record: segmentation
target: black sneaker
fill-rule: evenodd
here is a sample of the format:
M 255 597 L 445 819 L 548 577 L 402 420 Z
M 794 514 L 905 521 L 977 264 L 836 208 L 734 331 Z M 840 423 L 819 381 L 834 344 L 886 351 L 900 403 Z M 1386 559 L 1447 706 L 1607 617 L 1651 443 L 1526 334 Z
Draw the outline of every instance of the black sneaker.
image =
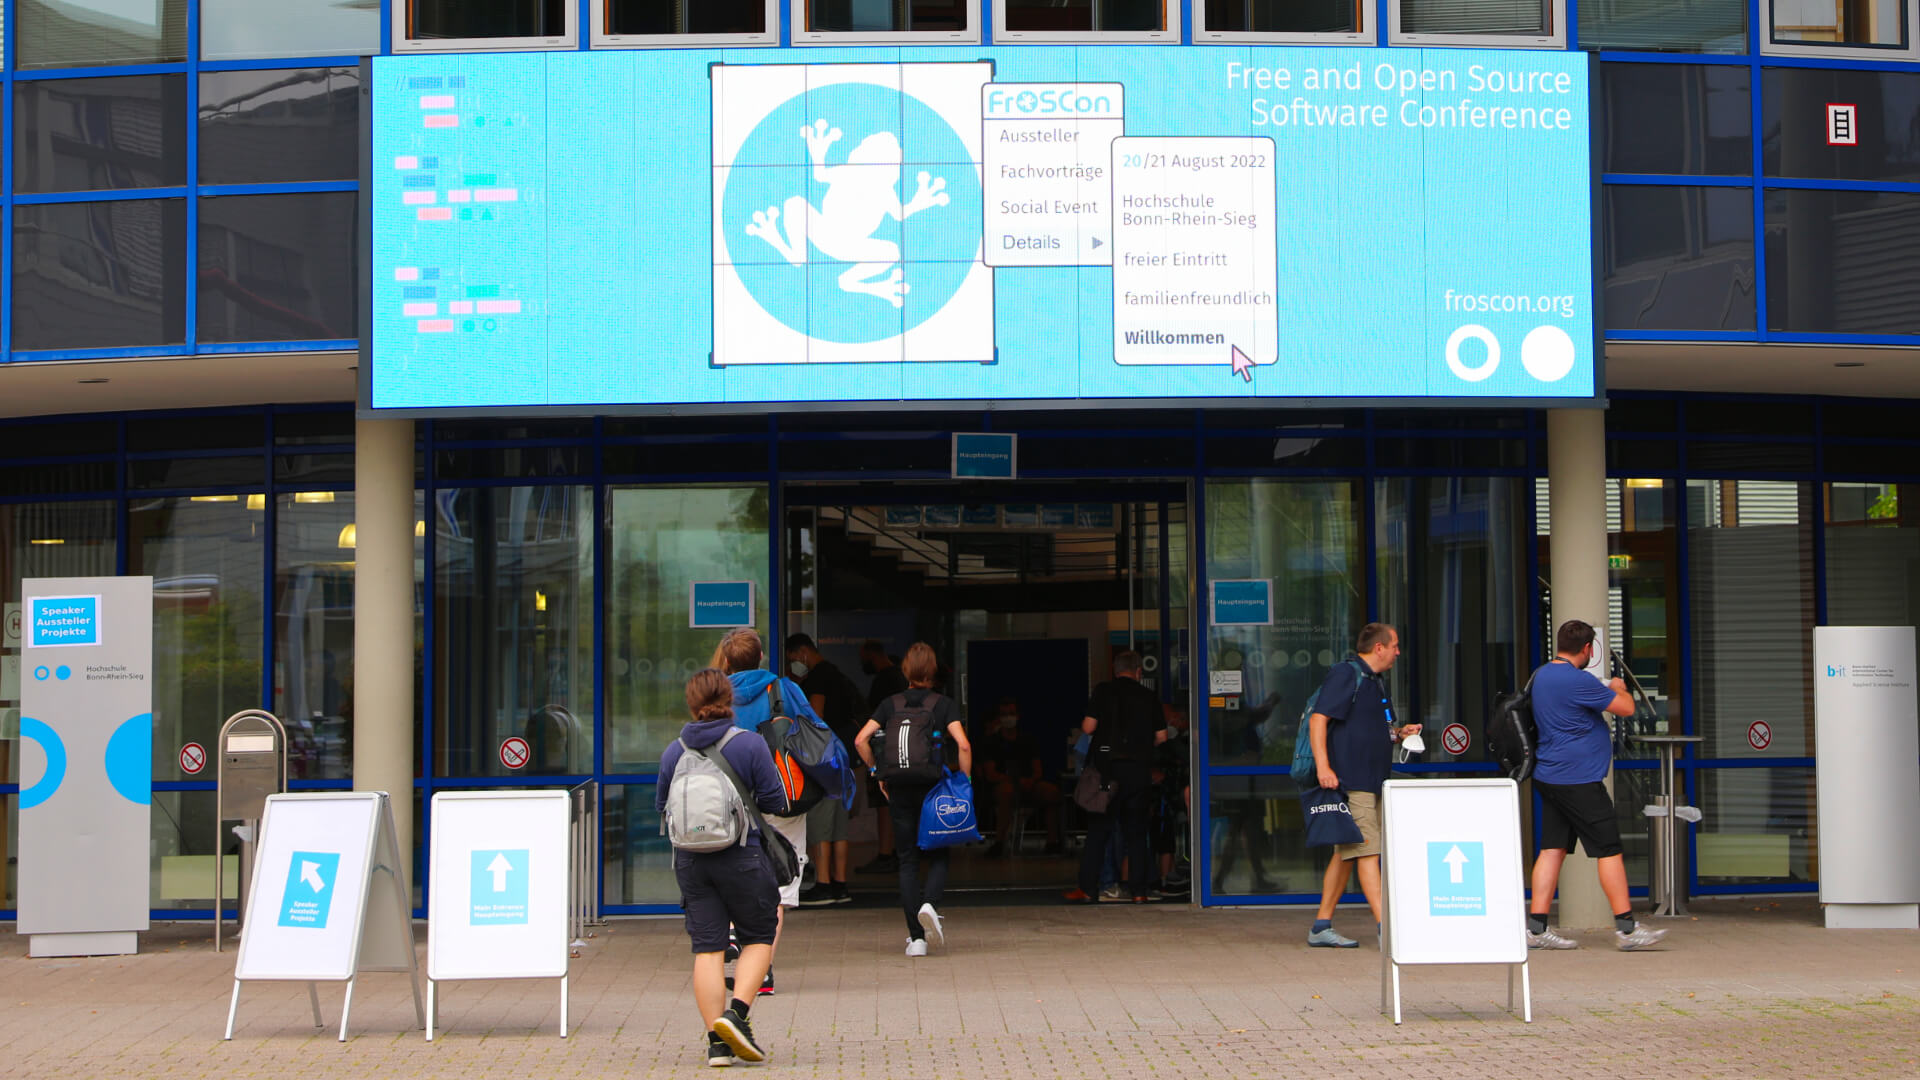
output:
M 766 1061 L 766 1054 L 754 1039 L 749 1020 L 730 1006 L 714 1023 L 712 1029 L 734 1053 L 738 1059 L 753 1063 Z
M 830 884 L 817 884 L 812 887 L 801 892 L 799 896 L 799 905 L 803 907 L 824 906 L 834 903 L 834 886 Z
M 733 1050 L 723 1041 L 717 1041 L 709 1040 L 706 1062 L 709 1067 L 725 1067 L 732 1066 L 735 1062 L 735 1056 Z
M 851 904 L 853 900 L 846 882 L 836 882 L 833 886 L 832 900 L 833 904 Z
M 896 854 L 878 854 L 873 860 L 856 868 L 855 872 L 865 874 L 893 873 L 898 871 L 898 860 Z
M 776 992 L 773 972 L 769 970 L 765 977 L 758 991 L 758 995 L 763 996 L 773 996 Z
M 731 963 L 737 961 L 740 955 L 740 947 L 735 933 L 730 929 L 727 945 L 724 952 L 724 962 Z

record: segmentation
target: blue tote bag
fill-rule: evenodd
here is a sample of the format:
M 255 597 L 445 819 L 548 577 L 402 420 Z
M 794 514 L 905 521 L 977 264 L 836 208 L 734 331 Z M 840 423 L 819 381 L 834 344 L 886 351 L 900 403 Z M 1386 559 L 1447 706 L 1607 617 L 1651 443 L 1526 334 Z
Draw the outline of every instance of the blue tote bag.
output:
M 1306 846 L 1310 848 L 1362 843 L 1363 837 L 1360 828 L 1352 816 L 1343 790 L 1316 787 L 1307 790 L 1301 797 L 1305 820 Z
M 931 850 L 980 840 L 976 808 L 970 779 L 963 773 L 949 770 L 929 792 L 923 804 L 920 815 L 918 845 L 921 849 Z

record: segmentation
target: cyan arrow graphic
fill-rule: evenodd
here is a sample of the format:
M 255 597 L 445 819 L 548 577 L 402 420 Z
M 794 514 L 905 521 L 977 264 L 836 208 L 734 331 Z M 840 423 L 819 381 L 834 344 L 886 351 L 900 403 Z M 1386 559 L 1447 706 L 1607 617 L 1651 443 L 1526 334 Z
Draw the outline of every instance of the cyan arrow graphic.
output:
M 301 860 L 300 880 L 306 884 L 316 893 L 324 890 L 325 884 L 319 874 L 319 863 L 307 860 Z
M 503 853 L 497 853 L 486 869 L 493 875 L 492 888 L 494 892 L 504 892 L 506 888 L 506 875 L 513 869 Z
M 1252 360 L 1237 346 L 1231 346 L 1231 362 L 1233 374 L 1239 375 L 1246 382 L 1251 382 L 1251 371 L 1254 365 Z
M 1458 845 L 1454 845 L 1442 860 L 1448 864 L 1450 873 L 1450 883 L 1457 884 L 1463 883 L 1463 866 L 1471 860 L 1461 850 Z

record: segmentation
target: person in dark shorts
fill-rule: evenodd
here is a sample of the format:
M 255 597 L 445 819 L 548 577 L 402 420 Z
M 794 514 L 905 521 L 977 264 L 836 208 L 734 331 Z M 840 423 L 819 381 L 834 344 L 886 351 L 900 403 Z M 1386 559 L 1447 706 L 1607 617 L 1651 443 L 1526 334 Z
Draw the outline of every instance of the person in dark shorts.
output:
M 779 904 L 779 887 L 764 854 L 759 830 L 751 828 L 744 842 L 714 853 L 674 850 L 674 868 L 694 958 L 693 981 L 695 1000 L 707 1032 L 709 1065 L 731 1065 L 736 1057 L 751 1062 L 765 1061 L 766 1054 L 755 1040 L 748 1018 L 750 1003 L 735 996 L 729 1003 L 725 972 L 730 926 L 740 949 L 735 971 L 739 986 L 757 987 L 771 968 Z M 710 668 L 694 674 L 684 692 L 692 719 L 662 752 L 656 792 L 656 812 L 664 815 L 674 774 L 688 748 L 706 751 L 734 729 L 733 686 L 724 673 Z M 788 808 L 785 792 L 764 739 L 738 736 L 721 748 L 720 755 L 751 791 L 751 799 L 763 814 L 784 814 Z
M 1594 657 L 1596 633 L 1590 624 L 1572 619 L 1559 627 L 1555 642 L 1556 656 L 1533 675 L 1531 697 L 1539 737 L 1532 785 L 1541 798 L 1540 847 L 1532 873 L 1532 895 L 1526 938 L 1531 949 L 1573 949 L 1578 943 L 1548 927 L 1548 914 L 1564 860 L 1578 842 L 1597 866 L 1600 883 L 1615 917 L 1616 945 L 1629 952 L 1658 943 L 1667 932 L 1639 925 L 1632 912 L 1622 845 L 1613 797 L 1604 783 L 1612 764 L 1612 736 L 1607 715 L 1631 716 L 1636 708 L 1621 678 L 1604 682 L 1586 670 Z
M 790 677 L 797 679 L 815 714 L 823 720 L 842 743 L 849 747 L 867 715 L 858 689 L 840 669 L 820 653 L 812 636 L 797 632 L 786 639 L 785 647 Z M 798 896 L 800 907 L 852 903 L 848 881 L 850 846 L 848 838 L 849 809 L 839 798 L 823 798 L 807 814 L 807 838 L 812 847 L 812 864 L 815 870 L 815 885 Z
M 907 681 L 900 666 L 879 640 L 869 639 L 860 648 L 860 662 L 862 673 L 870 676 L 866 714 L 872 717 L 881 703 L 908 689 Z M 893 827 L 886 796 L 879 783 L 869 775 L 866 787 L 866 804 L 875 810 L 877 841 L 877 853 L 874 859 L 856 868 L 857 873 L 896 873 L 898 868 Z

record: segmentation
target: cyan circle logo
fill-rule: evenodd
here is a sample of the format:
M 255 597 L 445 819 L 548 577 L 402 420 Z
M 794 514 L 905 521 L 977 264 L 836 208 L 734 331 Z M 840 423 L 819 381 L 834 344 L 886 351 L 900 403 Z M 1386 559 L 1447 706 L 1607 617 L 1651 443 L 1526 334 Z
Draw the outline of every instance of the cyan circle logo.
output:
M 41 775 L 35 782 L 22 788 L 19 793 L 19 805 L 22 810 L 35 807 L 47 801 L 59 789 L 65 778 L 68 760 L 65 744 L 56 731 L 43 721 L 33 717 L 21 716 L 19 723 L 19 733 L 22 739 L 33 742 L 39 746 L 44 759 Z
M 982 196 L 978 173 L 963 140 L 936 111 L 908 93 L 867 83 L 837 83 L 796 95 L 770 111 L 740 146 L 727 173 L 722 201 L 726 257 L 753 300 L 786 327 L 815 340 L 854 344 L 897 338 L 937 314 L 957 293 L 979 256 L 982 228 Z

